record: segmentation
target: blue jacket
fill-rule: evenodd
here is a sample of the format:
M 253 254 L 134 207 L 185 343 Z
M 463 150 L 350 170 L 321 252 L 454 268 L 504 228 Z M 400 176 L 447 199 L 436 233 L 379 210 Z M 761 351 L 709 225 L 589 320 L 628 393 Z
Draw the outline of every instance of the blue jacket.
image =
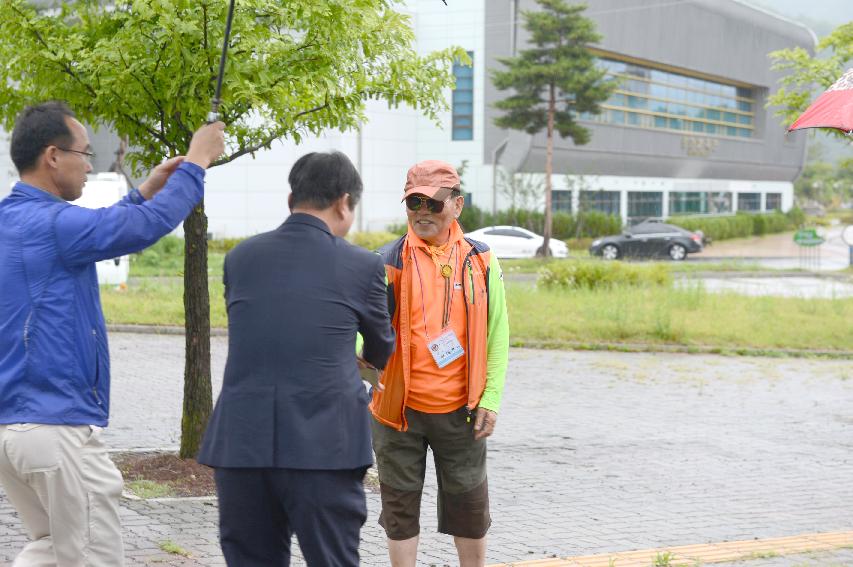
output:
M 17 183 L 8 197 L 0 201 L 0 424 L 28 423 L 107 426 L 109 411 L 109 352 L 97 281 L 95 262 L 139 251 L 175 229 L 203 196 L 204 169 L 192 164 L 181 164 L 155 199 L 146 202 L 136 189 L 116 205 L 100 209 L 88 209 L 72 205 L 44 191 L 21 182 Z

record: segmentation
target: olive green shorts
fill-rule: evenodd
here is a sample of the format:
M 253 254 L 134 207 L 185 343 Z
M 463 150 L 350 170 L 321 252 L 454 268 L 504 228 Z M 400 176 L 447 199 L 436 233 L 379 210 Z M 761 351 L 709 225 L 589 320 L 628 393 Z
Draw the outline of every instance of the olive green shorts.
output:
M 429 414 L 405 408 L 408 431 L 398 431 L 372 419 L 373 445 L 377 460 L 382 506 L 379 522 L 384 528 L 389 539 L 396 540 L 410 539 L 420 533 L 420 505 L 426 469 L 427 448 L 432 449 L 437 477 L 438 491 L 438 532 L 456 536 L 475 539 L 483 538 L 491 525 L 486 468 L 487 447 L 486 439 L 474 440 L 474 416 L 464 406 L 458 410 L 444 414 Z

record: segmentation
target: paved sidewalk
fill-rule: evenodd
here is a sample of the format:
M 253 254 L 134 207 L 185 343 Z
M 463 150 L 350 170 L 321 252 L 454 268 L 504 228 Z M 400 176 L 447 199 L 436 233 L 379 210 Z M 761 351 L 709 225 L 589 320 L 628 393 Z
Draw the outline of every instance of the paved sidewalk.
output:
M 824 235 L 825 243 L 816 249 L 804 250 L 793 241 L 794 232 L 790 232 L 754 237 L 717 241 L 690 257 L 695 260 L 731 261 L 741 259 L 745 259 L 766 267 L 778 269 L 837 270 L 841 270 L 849 266 L 849 252 L 848 245 L 844 243 L 841 234 L 844 227 L 840 225 L 818 229 Z M 820 255 L 820 262 L 816 261 L 814 257 L 816 253 Z M 805 253 L 810 259 L 801 256 Z
M 853 520 L 853 361 L 733 358 L 700 355 L 538 351 L 513 348 L 504 406 L 490 449 L 490 481 L 494 525 L 490 534 L 489 563 L 498 563 L 684 545 L 852 530 Z M 110 336 L 113 365 L 113 418 L 106 439 L 116 449 L 176 446 L 178 442 L 182 388 L 183 337 L 115 333 Z M 123 508 L 129 565 L 222 565 L 216 534 L 217 511 L 214 500 L 158 502 L 125 501 Z M 420 561 L 425 565 L 456 565 L 450 539 L 435 533 L 435 482 L 427 482 Z M 386 565 L 383 534 L 376 524 L 379 495 L 368 494 L 369 520 L 363 531 L 363 565 Z M 0 564 L 11 560 L 26 540 L 13 511 L 0 492 Z M 748 567 L 779 567 L 794 565 L 852 565 L 848 549 L 790 562 L 790 558 L 763 558 L 743 564 Z M 214 391 L 218 391 L 225 356 L 226 340 L 217 337 L 213 343 Z M 191 559 L 165 553 L 158 547 L 169 540 L 192 554 Z

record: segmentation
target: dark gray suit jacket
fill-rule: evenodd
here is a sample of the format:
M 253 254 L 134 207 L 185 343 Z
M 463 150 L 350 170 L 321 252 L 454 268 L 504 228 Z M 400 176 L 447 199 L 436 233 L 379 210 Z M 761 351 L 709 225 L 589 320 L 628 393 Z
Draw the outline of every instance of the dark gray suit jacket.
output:
M 381 257 L 333 236 L 324 222 L 312 215 L 296 213 L 277 229 L 245 240 L 226 256 L 224 281 L 229 324 L 229 348 L 222 390 L 206 430 L 198 461 L 214 467 L 324 469 L 354 469 L 372 464 L 367 392 L 359 375 L 355 357 L 356 331 L 364 335 L 364 358 L 381 369 L 394 349 L 395 337 L 388 315 L 384 266 Z

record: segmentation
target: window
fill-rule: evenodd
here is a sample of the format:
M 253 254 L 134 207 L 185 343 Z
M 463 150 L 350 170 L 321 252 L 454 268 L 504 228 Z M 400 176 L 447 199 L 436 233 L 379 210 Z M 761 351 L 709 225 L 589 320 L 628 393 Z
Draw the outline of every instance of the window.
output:
M 767 211 L 782 210 L 782 193 L 766 193 L 766 199 L 765 210 Z
M 618 216 L 621 214 L 620 209 L 620 191 L 610 191 L 602 190 L 600 191 L 581 191 L 580 198 L 580 211 L 595 211 L 610 215 Z
M 750 138 L 754 136 L 754 123 L 755 93 L 753 89 L 704 80 L 665 70 L 654 69 L 634 63 L 629 64 L 609 59 L 599 59 L 599 66 L 607 72 L 608 76 L 620 80 L 619 87 L 605 104 L 601 105 L 602 111 L 600 115 L 583 114 L 580 119 L 613 124 L 628 124 L 644 128 L 683 132 L 692 132 L 737 138 Z M 625 116 L 624 110 L 632 111 Z
M 642 192 L 628 191 L 628 218 L 645 217 L 658 217 L 662 216 L 663 192 Z
M 561 212 L 572 213 L 572 192 L 565 190 L 552 190 L 552 212 Z
M 534 237 L 520 231 L 509 229 L 494 229 L 484 232 L 484 235 L 495 236 L 503 236 L 521 238 L 530 239 Z
M 453 72 L 456 79 L 456 85 L 452 95 L 452 140 L 465 141 L 473 140 L 473 106 L 474 102 L 473 79 L 473 52 L 467 52 L 471 60 L 471 66 L 466 66 L 456 62 L 453 66 Z
M 714 192 L 712 193 L 708 193 L 708 212 L 716 214 L 732 212 L 732 193 L 728 192 Z
M 670 215 L 688 214 L 703 214 L 708 212 L 708 194 L 705 192 L 680 192 L 674 191 L 669 193 L 669 211 Z
M 679 231 L 671 225 L 670 225 L 659 222 L 654 222 L 644 221 L 630 228 L 630 232 L 633 234 L 660 234 L 675 233 Z
M 761 193 L 739 193 L 737 197 L 738 211 L 757 212 L 761 211 Z

